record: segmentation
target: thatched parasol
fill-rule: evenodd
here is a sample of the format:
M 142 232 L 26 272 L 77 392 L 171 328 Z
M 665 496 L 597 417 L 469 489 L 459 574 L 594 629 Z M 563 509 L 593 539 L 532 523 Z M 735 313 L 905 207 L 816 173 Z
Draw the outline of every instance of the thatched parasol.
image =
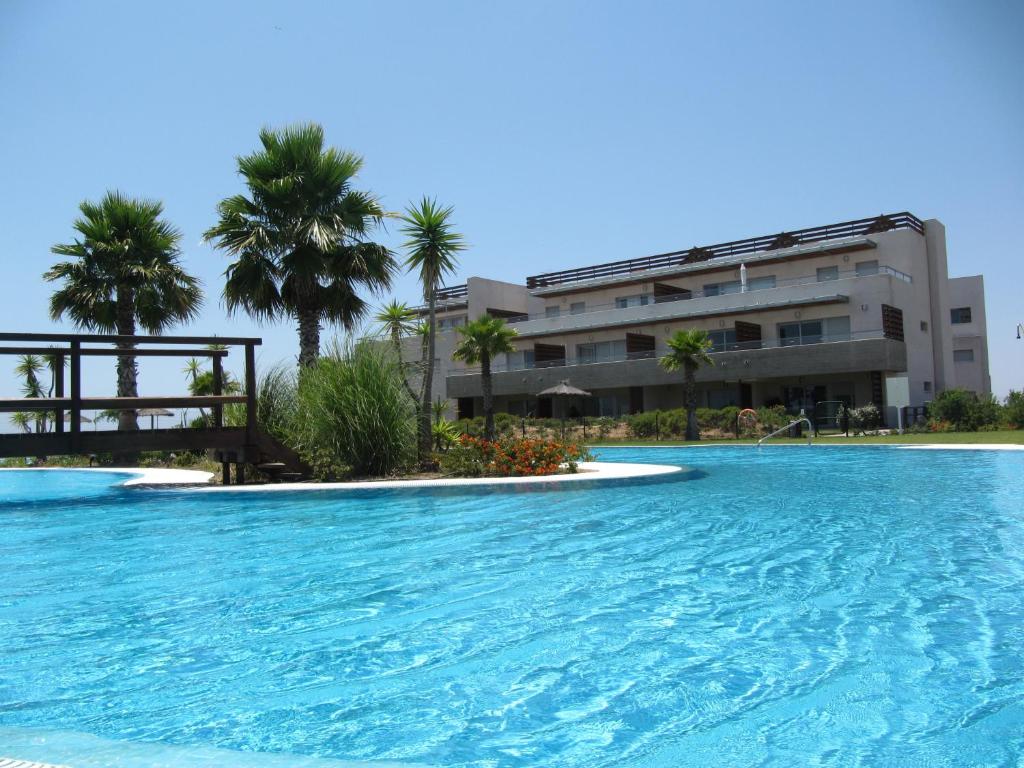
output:
M 155 420 L 162 416 L 172 416 L 175 414 L 171 411 L 163 408 L 144 408 L 137 411 L 137 416 L 149 416 L 151 421 L 151 429 L 155 429 L 156 422 Z
M 572 397 L 588 397 L 592 396 L 590 392 L 572 386 L 567 379 L 561 381 L 556 385 L 538 393 L 538 397 L 546 396 L 567 398 Z M 562 433 L 564 438 L 566 417 L 564 406 L 562 411 Z

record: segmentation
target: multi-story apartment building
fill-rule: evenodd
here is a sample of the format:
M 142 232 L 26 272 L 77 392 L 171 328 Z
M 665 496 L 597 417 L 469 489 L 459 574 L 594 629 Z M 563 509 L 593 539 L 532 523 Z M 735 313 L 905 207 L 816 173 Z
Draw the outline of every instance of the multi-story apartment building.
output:
M 538 416 L 559 416 L 562 409 L 609 416 L 682 406 L 681 374 L 664 372 L 658 362 L 667 338 L 680 328 L 704 328 L 712 338 L 712 363 L 698 371 L 700 405 L 707 407 L 781 405 L 794 412 L 823 401 L 878 405 L 892 420 L 895 407 L 923 405 L 944 389 L 959 385 L 983 394 L 990 391 L 982 277 L 948 278 L 944 226 L 937 220 L 922 221 L 906 212 L 527 277 L 524 285 L 470 277 L 465 285 L 444 288 L 439 298 L 435 391 L 452 401 L 459 417 L 481 413 L 479 371 L 451 360 L 458 325 L 485 313 L 506 318 L 518 330 L 517 351 L 493 362 L 496 410 Z M 560 403 L 536 395 L 565 379 L 594 395 L 584 401 Z M 410 341 L 410 358 L 418 354 L 418 345 Z

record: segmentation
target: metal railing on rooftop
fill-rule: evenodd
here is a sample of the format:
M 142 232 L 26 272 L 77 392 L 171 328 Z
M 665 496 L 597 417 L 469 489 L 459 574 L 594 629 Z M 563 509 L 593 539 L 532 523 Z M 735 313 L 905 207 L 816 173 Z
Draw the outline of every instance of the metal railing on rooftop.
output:
M 527 287 L 531 289 L 630 274 L 636 272 L 707 261 L 717 258 L 749 254 L 792 247 L 799 245 L 879 233 L 900 229 L 909 229 L 924 235 L 924 223 L 911 213 L 905 211 L 897 213 L 739 240 L 644 257 L 612 262 L 586 267 L 536 275 L 527 277 Z

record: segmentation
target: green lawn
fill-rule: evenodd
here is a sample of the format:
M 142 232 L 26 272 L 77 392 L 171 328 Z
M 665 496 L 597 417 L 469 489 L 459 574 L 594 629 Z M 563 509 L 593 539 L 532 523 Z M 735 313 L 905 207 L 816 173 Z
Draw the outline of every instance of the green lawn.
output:
M 813 441 L 818 444 L 1017 444 L 1024 445 L 1024 430 L 1004 430 L 1000 431 L 978 432 L 939 433 L 846 437 L 840 436 L 834 437 L 823 435 Z M 754 444 L 757 440 L 705 440 L 698 442 L 690 442 L 679 440 L 649 440 L 630 439 L 614 441 L 587 441 L 588 446 L 674 446 L 724 444 Z M 769 443 L 788 443 L 797 444 L 806 443 L 806 437 L 795 439 L 782 436 L 770 439 Z

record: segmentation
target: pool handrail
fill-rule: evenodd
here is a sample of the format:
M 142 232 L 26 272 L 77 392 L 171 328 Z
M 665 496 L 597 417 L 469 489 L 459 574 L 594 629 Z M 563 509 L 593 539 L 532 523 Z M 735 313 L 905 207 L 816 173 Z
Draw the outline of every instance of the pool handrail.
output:
M 808 429 L 807 434 L 807 444 L 809 447 L 812 443 L 813 431 L 813 426 L 809 418 L 802 414 L 801 416 L 782 427 L 774 431 L 758 440 L 757 445 L 759 447 L 767 440 L 802 422 L 806 424 Z

